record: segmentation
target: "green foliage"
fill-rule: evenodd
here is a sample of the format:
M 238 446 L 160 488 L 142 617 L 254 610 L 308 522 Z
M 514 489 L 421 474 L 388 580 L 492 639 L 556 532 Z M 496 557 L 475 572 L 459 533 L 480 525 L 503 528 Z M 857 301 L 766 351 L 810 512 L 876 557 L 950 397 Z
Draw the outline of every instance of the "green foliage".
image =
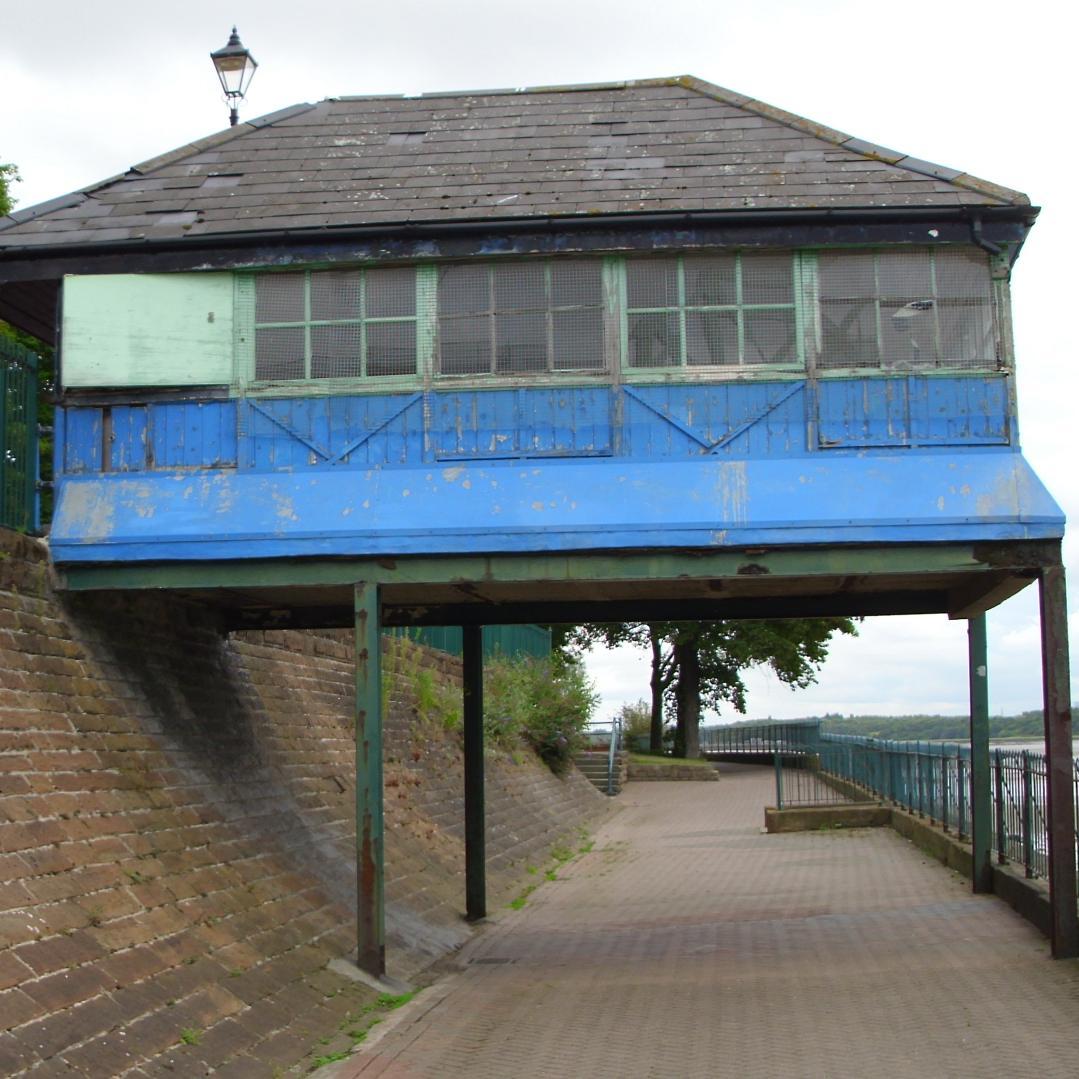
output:
M 11 185 L 21 179 L 17 167 L 10 163 L 0 163 L 0 215 L 5 215 L 11 212 L 15 204 L 15 199 L 11 192 Z
M 629 758 L 632 763 L 646 765 L 673 766 L 682 766 L 686 765 L 710 768 L 712 763 L 702 758 L 688 759 L 656 755 L 636 753 L 631 753 Z
M 593 715 L 599 698 L 582 665 L 553 656 L 548 659 L 521 657 L 510 659 L 497 658 L 486 663 L 484 675 L 484 730 L 489 744 L 508 750 L 525 740 L 556 774 L 563 773 L 583 743 L 582 733 Z
M 898 740 L 965 740 L 969 738 L 969 716 L 918 715 L 888 716 L 852 716 L 846 717 L 827 715 L 820 718 L 823 732 Z M 1041 739 L 1044 734 L 1043 712 L 1035 710 L 1012 716 L 994 716 L 989 718 L 989 735 L 993 739 L 1010 738 Z
M 642 698 L 633 703 L 624 703 L 619 711 L 618 716 L 621 722 L 624 738 L 629 738 L 648 735 L 650 730 L 651 712 L 649 704 Z
M 202 1032 L 196 1028 L 188 1028 L 182 1029 L 179 1036 L 182 1043 L 186 1045 L 198 1045 L 202 1037 Z
M 413 682 L 417 712 L 422 721 L 435 724 L 448 731 L 461 729 L 462 720 L 460 694 L 455 689 L 435 677 L 431 670 L 424 668 L 416 672 Z
M 674 751 L 678 756 L 692 755 L 702 708 L 717 710 L 726 703 L 742 714 L 746 707 L 745 669 L 768 665 L 782 682 L 795 687 L 805 687 L 815 680 L 817 667 L 825 660 L 833 634 L 856 634 L 854 621 L 844 618 L 734 621 L 630 623 L 593 624 L 574 627 L 559 640 L 566 653 L 578 656 L 596 646 L 612 647 L 626 643 L 649 648 L 652 656 L 650 684 L 652 698 L 649 726 L 653 753 L 661 750 L 663 703 L 676 708 L 678 728 Z
M 343 1050 L 315 1057 L 312 1061 L 309 1069 L 313 1071 L 328 1064 L 337 1062 L 346 1059 L 351 1053 Z

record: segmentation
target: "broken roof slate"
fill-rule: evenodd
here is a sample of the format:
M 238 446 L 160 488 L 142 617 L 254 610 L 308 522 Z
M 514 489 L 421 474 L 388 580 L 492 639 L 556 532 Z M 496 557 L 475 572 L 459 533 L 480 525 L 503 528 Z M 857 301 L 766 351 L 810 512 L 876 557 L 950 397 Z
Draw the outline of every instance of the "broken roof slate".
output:
M 291 107 L 217 133 L 133 167 L 127 174 L 0 219 L 0 248 L 201 237 L 228 232 L 424 222 L 696 210 L 1027 206 L 1030 200 L 1018 192 L 850 136 L 692 77 L 635 82 L 398 97 L 339 98 Z

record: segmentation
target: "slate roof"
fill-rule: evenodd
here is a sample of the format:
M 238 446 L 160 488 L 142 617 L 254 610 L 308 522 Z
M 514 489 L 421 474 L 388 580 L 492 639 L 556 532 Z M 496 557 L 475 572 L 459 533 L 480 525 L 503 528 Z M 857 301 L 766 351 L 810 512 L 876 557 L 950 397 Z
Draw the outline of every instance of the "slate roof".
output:
M 140 240 L 152 241 L 268 230 L 685 211 L 722 211 L 916 207 L 1017 207 L 1030 205 L 1026 195 L 868 143 L 691 77 L 607 84 L 433 94 L 416 97 L 332 98 L 315 105 L 299 105 L 216 134 L 139 165 L 126 173 L 57 200 L 0 218 L 0 249 Z

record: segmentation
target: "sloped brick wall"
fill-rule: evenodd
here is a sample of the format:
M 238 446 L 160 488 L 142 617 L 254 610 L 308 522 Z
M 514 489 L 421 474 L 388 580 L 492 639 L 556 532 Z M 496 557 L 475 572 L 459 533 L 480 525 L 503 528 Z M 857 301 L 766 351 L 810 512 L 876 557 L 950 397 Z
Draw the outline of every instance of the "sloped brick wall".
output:
M 225 637 L 205 610 L 165 596 L 55 596 L 43 544 L 0 531 L 0 1074 L 136 1074 L 270 1074 L 304 1057 L 373 994 L 326 967 L 354 949 L 352 670 L 350 641 L 342 634 L 257 633 Z M 399 642 L 387 662 L 386 787 L 389 964 L 391 973 L 409 976 L 464 939 L 461 765 L 458 739 L 418 706 L 411 687 L 419 670 L 459 688 L 459 666 L 453 659 Z M 562 782 L 525 755 L 487 760 L 492 897 L 506 893 L 523 861 L 540 861 L 553 840 L 605 809 L 604 800 L 577 774 Z

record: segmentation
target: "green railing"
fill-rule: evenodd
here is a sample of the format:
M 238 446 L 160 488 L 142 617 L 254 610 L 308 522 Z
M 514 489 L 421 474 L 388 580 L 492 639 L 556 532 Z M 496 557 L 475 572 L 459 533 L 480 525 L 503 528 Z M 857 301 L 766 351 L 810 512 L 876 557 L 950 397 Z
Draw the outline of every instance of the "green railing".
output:
M 801 752 L 779 750 L 775 754 L 777 807 L 831 804 L 849 799 L 850 788 L 834 782 L 840 780 L 864 792 L 866 797 L 893 803 L 963 839 L 970 838 L 972 794 L 970 746 L 962 743 L 910 742 L 820 733 L 815 744 L 807 744 Z M 1028 878 L 1048 876 L 1047 771 L 1044 753 L 996 748 L 989 753 L 992 807 L 992 846 L 1000 864 L 1012 863 L 1023 867 Z M 1079 760 L 1073 760 L 1073 791 L 1079 808 Z M 1074 824 L 1079 855 L 1079 810 Z
M 774 753 L 799 754 L 815 750 L 820 740 L 820 720 L 800 720 L 783 722 L 743 724 L 724 726 L 702 727 L 699 732 L 699 744 L 702 755 L 713 757 L 727 756 L 736 757 L 771 757 Z
M 34 353 L 6 337 L 0 336 L 0 526 L 26 532 L 36 531 L 39 523 L 38 502 L 38 457 L 37 378 L 38 358 Z

